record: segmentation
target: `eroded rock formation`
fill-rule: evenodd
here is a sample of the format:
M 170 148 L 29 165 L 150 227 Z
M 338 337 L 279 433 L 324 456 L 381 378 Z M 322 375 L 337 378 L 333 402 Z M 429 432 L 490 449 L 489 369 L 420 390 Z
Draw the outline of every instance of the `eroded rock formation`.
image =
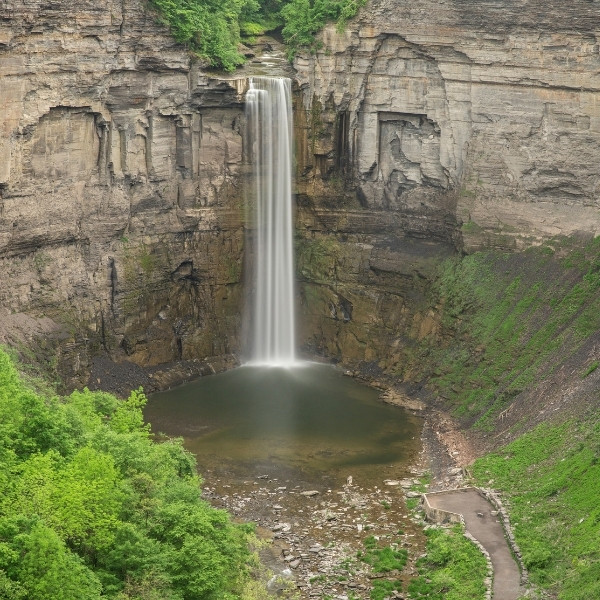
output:
M 341 34 L 332 25 L 322 33 L 322 49 L 296 57 L 297 80 L 302 97 L 297 109 L 303 115 L 300 130 L 300 229 L 307 254 L 320 255 L 323 268 L 313 273 L 300 259 L 306 347 L 346 359 L 401 370 L 402 348 L 437 329 L 435 314 L 427 311 L 425 299 L 429 265 L 456 250 L 522 249 L 558 235 L 600 235 L 600 162 L 600 63 L 597 3 L 581 0 L 570 3 L 506 0 L 501 2 L 372 0 Z
M 596 160 L 600 147 L 598 7 L 592 2 L 578 0 L 567 7 L 557 2 L 421 2 L 374 0 L 357 21 L 340 35 L 331 27 L 323 34 L 324 48 L 315 54 L 299 57 L 296 62 L 305 105 L 311 111 L 317 102 L 337 129 L 321 137 L 316 154 L 320 157 L 338 156 L 341 149 L 363 200 L 370 207 L 401 208 L 410 202 L 407 197 L 429 198 L 456 195 L 456 211 L 468 249 L 489 245 L 521 248 L 547 237 L 577 233 L 600 234 L 598 180 L 600 169 Z
M 519 249 L 556 235 L 599 235 L 600 67 L 596 1 L 576 0 L 567 6 L 556 1 L 373 0 L 341 34 L 329 26 L 322 35 L 322 49 L 296 57 L 296 127 L 298 178 L 298 261 L 304 350 L 337 358 L 349 364 L 401 373 L 411 344 L 440 330 L 427 293 L 436 263 L 458 251 L 486 248 Z M 239 351 L 242 307 L 244 73 L 228 80 L 211 76 L 172 39 L 143 0 L 63 0 L 54 3 L 17 0 L 0 3 L 0 274 L 0 341 L 42 349 L 48 361 L 58 363 L 67 385 L 84 383 L 92 356 L 102 353 L 146 366 L 187 359 L 223 359 Z
M 241 82 L 210 78 L 170 36 L 144 1 L 136 0 L 99 2 L 66 0 L 56 3 L 17 0 L 0 4 L 0 218 L 0 304 L 4 310 L 0 325 L 2 340 L 47 345 L 59 349 L 47 355 L 58 362 L 66 383 L 84 383 L 91 357 L 103 351 L 147 366 L 182 359 L 215 357 L 219 360 L 238 350 L 241 306 L 240 277 L 243 251 L 242 134 Z

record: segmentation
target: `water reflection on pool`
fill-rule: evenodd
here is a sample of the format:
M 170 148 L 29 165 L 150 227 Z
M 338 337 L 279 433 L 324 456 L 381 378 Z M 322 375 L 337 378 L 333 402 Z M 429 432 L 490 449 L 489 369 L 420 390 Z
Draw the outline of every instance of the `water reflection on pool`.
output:
M 399 408 L 380 403 L 376 390 L 360 384 L 329 366 L 308 363 L 302 367 L 290 369 L 251 367 L 243 367 L 221 374 L 204 378 L 172 390 L 155 394 L 149 400 L 145 414 L 154 431 L 184 438 L 186 447 L 196 455 L 201 472 L 222 470 L 244 477 L 255 477 L 263 473 L 294 471 L 310 482 L 325 478 L 339 482 L 351 473 L 366 481 L 379 481 L 391 467 L 397 477 L 414 460 L 420 447 L 421 419 Z

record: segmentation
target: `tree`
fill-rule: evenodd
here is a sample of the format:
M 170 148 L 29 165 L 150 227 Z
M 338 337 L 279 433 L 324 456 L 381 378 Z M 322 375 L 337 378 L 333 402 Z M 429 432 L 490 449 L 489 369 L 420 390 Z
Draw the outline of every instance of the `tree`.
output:
M 20 559 L 14 570 L 17 579 L 26 591 L 27 600 L 101 600 L 101 585 L 96 576 L 82 564 L 81 559 L 68 550 L 58 535 L 51 529 L 41 522 L 36 522 L 28 533 L 23 533 L 16 537 L 15 544 L 19 548 Z

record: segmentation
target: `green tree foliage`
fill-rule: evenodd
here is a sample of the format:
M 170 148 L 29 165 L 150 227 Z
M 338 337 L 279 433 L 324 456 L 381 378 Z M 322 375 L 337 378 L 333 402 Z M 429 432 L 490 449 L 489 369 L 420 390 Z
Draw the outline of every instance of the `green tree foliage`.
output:
M 0 349 L 0 600 L 88 600 L 104 598 L 145 600 L 240 599 L 247 575 L 249 528 L 232 524 L 226 512 L 214 509 L 200 498 L 200 482 L 193 458 L 176 439 L 154 444 L 143 420 L 142 410 L 146 400 L 140 389 L 123 402 L 103 392 L 78 391 L 66 398 L 45 398 L 30 390 L 21 380 L 9 356 Z
M 185 43 L 196 53 L 210 62 L 211 66 L 230 71 L 244 62 L 244 58 L 238 51 L 240 36 L 239 20 L 248 1 L 245 0 L 149 0 L 158 9 L 165 23 L 169 25 L 175 39 L 180 42 Z
M 282 34 L 291 58 L 301 46 L 315 48 L 315 35 L 329 22 L 336 22 L 339 30 L 343 29 L 347 21 L 355 15 L 367 0 L 157 0 L 148 0 L 158 10 L 162 20 L 169 26 L 175 39 L 188 45 L 191 50 L 208 61 L 213 67 L 231 71 L 246 61 L 239 50 L 241 35 L 254 36 L 283 27 Z
M 94 600 L 100 597 L 101 585 L 98 579 L 90 569 L 86 567 L 77 555 L 69 551 L 62 539 L 55 531 L 38 521 L 31 528 L 28 532 L 17 535 L 15 543 L 19 548 L 20 559 L 14 569 L 15 578 L 26 586 L 28 600 Z
M 347 21 L 356 15 L 360 7 L 365 4 L 367 0 L 291 0 L 280 10 L 284 23 L 282 33 L 289 50 L 290 58 L 301 46 L 315 48 L 315 35 L 329 22 L 336 22 L 338 31 L 343 30 Z

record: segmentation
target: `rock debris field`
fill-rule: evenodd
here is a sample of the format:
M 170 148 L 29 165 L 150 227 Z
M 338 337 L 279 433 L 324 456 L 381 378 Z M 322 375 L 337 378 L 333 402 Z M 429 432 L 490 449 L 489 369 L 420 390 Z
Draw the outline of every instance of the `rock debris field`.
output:
M 418 476 L 423 473 L 413 470 L 412 477 L 400 480 L 389 479 L 366 488 L 350 478 L 342 487 L 309 488 L 297 482 L 261 475 L 252 480 L 229 483 L 223 479 L 213 479 L 210 486 L 205 487 L 204 495 L 213 505 L 225 508 L 242 520 L 257 522 L 259 536 L 271 541 L 261 553 L 261 557 L 272 573 L 269 586 L 273 592 L 297 589 L 301 598 L 331 598 L 337 600 L 369 599 L 374 579 L 383 577 L 403 583 L 388 598 L 404 599 L 408 577 L 416 573 L 415 562 L 423 554 L 425 542 L 420 518 L 407 508 L 405 498 L 420 498 L 420 493 L 414 490 L 419 484 Z M 408 553 L 408 561 L 403 569 L 382 574 L 374 572 L 359 556 L 365 549 L 364 541 L 373 536 L 378 548 L 390 547 L 394 550 L 405 549 Z

